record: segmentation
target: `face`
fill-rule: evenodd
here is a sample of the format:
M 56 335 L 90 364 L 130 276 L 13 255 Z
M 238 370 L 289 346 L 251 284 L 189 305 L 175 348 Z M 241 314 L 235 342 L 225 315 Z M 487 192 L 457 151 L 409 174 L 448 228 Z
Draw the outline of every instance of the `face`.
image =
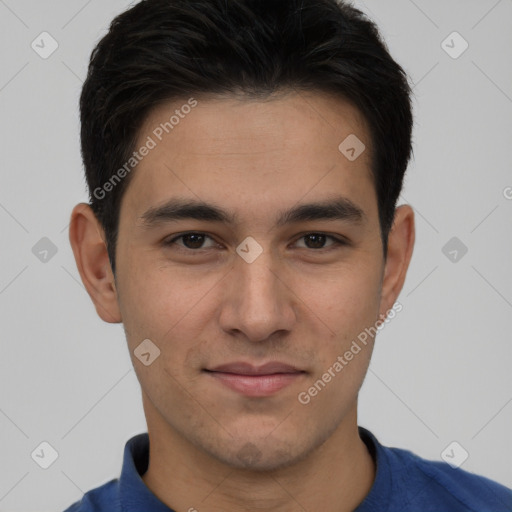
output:
M 160 106 L 151 112 L 139 134 L 138 148 L 151 138 L 156 144 L 138 164 L 122 200 L 116 258 L 116 304 L 126 332 L 130 353 L 142 390 L 149 430 L 162 424 L 172 435 L 231 466 L 270 469 L 296 462 L 321 445 L 355 413 L 357 396 L 370 360 L 373 341 L 370 337 L 350 359 L 344 356 L 353 346 L 353 341 L 392 307 L 398 292 L 395 286 L 382 289 L 386 268 L 382 252 L 376 194 L 370 171 L 370 139 L 362 118 L 355 108 L 341 100 L 322 95 L 300 93 L 260 102 L 227 98 L 201 100 L 167 133 L 158 129 L 185 101 Z M 356 160 L 347 158 L 337 147 L 352 133 L 367 146 Z M 143 345 L 147 366 L 134 355 L 143 339 L 153 344 Z M 238 374 L 259 371 L 259 377 Z M 282 365 L 263 368 L 268 362 Z

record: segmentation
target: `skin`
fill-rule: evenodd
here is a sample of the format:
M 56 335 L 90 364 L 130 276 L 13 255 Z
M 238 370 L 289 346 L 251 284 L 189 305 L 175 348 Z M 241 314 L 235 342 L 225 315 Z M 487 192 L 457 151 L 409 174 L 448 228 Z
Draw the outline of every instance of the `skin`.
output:
M 80 204 L 73 209 L 69 236 L 80 274 L 100 317 L 107 322 L 122 322 L 136 373 L 140 383 L 150 439 L 150 464 L 142 479 L 160 500 L 178 512 L 192 509 L 213 511 L 296 510 L 339 512 L 354 510 L 369 492 L 375 477 L 375 464 L 357 430 L 357 397 L 369 364 L 374 340 L 370 341 L 306 406 L 298 402 L 298 393 L 306 391 L 345 353 L 360 332 L 386 316 L 402 289 L 414 244 L 414 213 L 408 204 L 397 208 L 386 259 L 383 255 L 375 190 L 370 171 L 371 140 L 360 111 L 340 99 L 317 93 L 291 93 L 265 101 L 226 97 L 199 99 L 197 106 L 137 165 L 121 205 L 115 281 L 109 263 L 102 230 L 88 205 Z M 202 370 L 233 361 L 245 361 L 258 365 L 274 360 L 291 364 L 306 372 L 285 388 L 267 397 L 248 397 L 223 386 Z M 140 217 L 148 209 L 175 197 L 199 199 L 238 214 L 234 225 L 186 219 L 145 228 Z M 339 195 L 348 198 L 365 212 L 364 221 L 320 220 L 275 227 L 276 212 Z M 150 113 L 139 133 L 139 148 L 157 126 L 187 100 L 160 105 Z M 338 145 L 353 132 L 368 148 L 352 163 L 338 149 Z M 144 366 L 133 354 L 137 346 L 149 337 L 162 352 L 150 366 Z M 236 247 L 250 235 L 264 250 L 250 265 L 236 253 Z M 189 230 L 207 234 L 202 247 L 180 238 L 173 247 L 162 242 Z M 320 233 L 347 238 L 348 245 L 334 247 L 330 238 L 318 247 L 305 234 Z

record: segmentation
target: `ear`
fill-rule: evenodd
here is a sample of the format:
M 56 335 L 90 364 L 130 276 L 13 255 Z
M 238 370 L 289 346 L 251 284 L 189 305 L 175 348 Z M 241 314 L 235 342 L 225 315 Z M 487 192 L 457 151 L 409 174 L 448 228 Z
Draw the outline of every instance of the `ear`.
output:
M 396 209 L 393 224 L 388 239 L 388 243 L 387 256 L 384 269 L 381 292 L 380 313 L 382 318 L 386 317 L 386 312 L 390 309 L 396 301 L 403 286 L 408 268 L 412 255 L 415 238 L 414 211 L 409 205 L 402 205 Z
M 94 213 L 88 204 L 80 203 L 74 207 L 72 211 L 69 232 L 69 238 L 79 273 L 83 283 L 96 308 L 97 313 L 106 323 L 118 323 L 122 321 L 118 303 L 114 277 L 109 260 L 105 240 L 104 232 Z

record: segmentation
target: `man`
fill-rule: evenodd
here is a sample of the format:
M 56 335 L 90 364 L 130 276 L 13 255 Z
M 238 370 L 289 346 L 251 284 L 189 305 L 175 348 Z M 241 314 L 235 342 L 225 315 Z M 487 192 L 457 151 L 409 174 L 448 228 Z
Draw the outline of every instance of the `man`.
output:
M 414 216 L 410 205 L 395 207 L 411 152 L 412 115 L 407 77 L 388 52 L 374 25 L 352 6 L 332 0 L 144 0 L 117 17 L 94 51 L 81 97 L 82 153 L 92 203 L 76 205 L 71 216 L 70 239 L 80 274 L 101 319 L 122 324 L 141 389 L 148 430 L 127 442 L 121 477 L 90 491 L 67 511 L 321 511 L 512 511 L 512 491 L 496 483 L 440 462 L 425 461 L 408 451 L 382 446 L 371 432 L 357 425 L 357 397 L 369 364 L 377 329 L 395 313 L 414 245 Z

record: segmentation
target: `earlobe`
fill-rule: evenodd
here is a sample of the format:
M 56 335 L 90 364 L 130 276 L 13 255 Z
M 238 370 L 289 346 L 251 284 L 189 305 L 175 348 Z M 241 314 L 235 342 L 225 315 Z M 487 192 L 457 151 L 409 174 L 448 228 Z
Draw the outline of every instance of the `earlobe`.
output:
M 98 314 L 106 323 L 118 323 L 122 322 L 118 303 L 113 274 L 111 269 L 104 237 L 104 232 L 94 213 L 88 204 L 80 203 L 74 207 L 71 216 L 69 232 L 69 238 L 79 273 L 86 289 L 93 302 Z
M 388 310 L 392 308 L 398 297 L 403 286 L 413 251 L 415 235 L 414 212 L 410 205 L 401 205 L 395 211 L 395 215 L 393 225 L 388 238 L 388 247 L 383 279 L 382 285 L 380 314 L 385 315 Z

